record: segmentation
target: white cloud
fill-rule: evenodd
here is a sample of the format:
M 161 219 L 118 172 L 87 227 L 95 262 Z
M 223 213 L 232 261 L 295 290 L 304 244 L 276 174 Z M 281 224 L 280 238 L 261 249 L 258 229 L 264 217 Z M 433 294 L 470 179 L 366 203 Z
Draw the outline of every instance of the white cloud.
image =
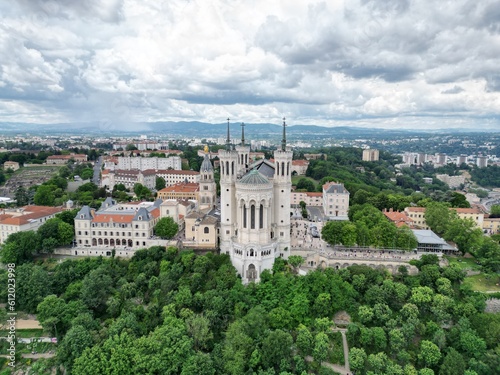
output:
M 292 123 L 400 126 L 402 122 L 426 126 L 477 125 L 486 117 L 498 118 L 500 113 L 499 91 L 500 87 L 500 14 L 493 0 L 482 1 L 460 0 L 447 2 L 383 0 L 308 1 L 178 0 L 117 0 L 76 2 L 23 0 L 14 4 L 0 5 L 0 100 L 6 102 L 0 109 L 0 121 L 10 121 L 14 118 L 36 118 L 36 122 L 71 121 L 95 121 L 108 124 L 117 121 L 197 120 L 219 122 L 228 116 L 246 122 L 277 122 L 284 113 Z

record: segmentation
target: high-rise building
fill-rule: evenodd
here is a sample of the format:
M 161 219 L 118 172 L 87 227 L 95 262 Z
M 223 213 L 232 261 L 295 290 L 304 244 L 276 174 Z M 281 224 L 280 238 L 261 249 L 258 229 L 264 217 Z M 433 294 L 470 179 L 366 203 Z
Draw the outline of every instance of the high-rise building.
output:
M 363 150 L 362 159 L 364 161 L 378 161 L 379 159 L 379 150 L 375 149 L 365 149 Z
M 476 160 L 476 164 L 479 168 L 483 168 L 487 166 L 488 162 L 488 158 L 485 156 L 478 156 Z

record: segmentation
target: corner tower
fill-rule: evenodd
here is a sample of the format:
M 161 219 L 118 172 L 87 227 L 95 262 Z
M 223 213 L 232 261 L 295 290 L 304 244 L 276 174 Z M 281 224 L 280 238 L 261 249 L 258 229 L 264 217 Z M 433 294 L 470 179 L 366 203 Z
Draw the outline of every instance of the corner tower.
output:
M 290 205 L 291 183 L 291 172 L 293 153 L 286 145 L 286 126 L 285 118 L 283 118 L 283 134 L 281 144 L 281 148 L 274 152 L 274 156 L 275 168 L 273 181 L 274 195 L 274 216 L 275 220 L 274 224 L 274 234 L 278 242 L 278 250 L 281 256 L 287 259 L 290 253 Z
M 228 117 L 227 122 L 227 131 L 226 148 L 219 150 L 218 154 L 220 162 L 220 182 L 221 196 L 220 209 L 221 213 L 220 234 L 220 247 L 221 253 L 225 253 L 230 254 L 232 237 L 236 235 L 237 227 L 236 216 L 237 212 L 235 184 L 237 179 L 238 157 L 238 152 L 232 149 L 230 134 L 230 126 Z

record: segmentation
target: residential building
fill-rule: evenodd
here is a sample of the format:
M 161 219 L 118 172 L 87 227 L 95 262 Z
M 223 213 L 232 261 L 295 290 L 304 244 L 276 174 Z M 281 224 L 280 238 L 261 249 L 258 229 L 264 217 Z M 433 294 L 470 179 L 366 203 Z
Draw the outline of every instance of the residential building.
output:
M 307 206 L 316 206 L 321 207 L 323 204 L 323 193 L 319 192 L 291 192 L 291 205 L 299 205 L 301 201 L 305 202 Z
M 402 212 L 394 211 L 391 208 L 388 212 L 388 210 L 384 210 L 383 212 L 386 217 L 398 227 L 405 225 L 410 228 L 414 228 L 414 221 L 408 216 L 406 212 Z
M 476 160 L 476 163 L 477 167 L 482 168 L 487 167 L 488 163 L 488 158 L 485 156 L 478 156 Z
M 472 219 L 475 223 L 478 228 L 483 228 L 484 214 L 482 211 L 477 208 L 450 208 L 450 210 L 455 211 L 457 215 L 460 219 Z M 425 207 L 407 207 L 404 211 L 406 212 L 407 216 L 411 218 L 415 224 L 415 226 L 421 229 L 430 229 L 426 223 L 425 218 Z
M 170 199 L 179 200 L 177 199 L 186 200 L 199 200 L 199 193 L 200 185 L 197 183 L 188 183 L 182 182 L 165 188 L 158 191 L 158 198 L 164 201 Z
M 425 217 L 425 208 L 423 207 L 406 207 L 404 211 L 409 218 L 413 221 L 415 229 L 416 228 L 425 230 L 429 229 L 428 225 L 426 224 Z
M 18 162 L 12 161 L 6 161 L 5 163 L 4 161 L 3 168 L 4 170 L 11 169 L 14 171 L 15 171 L 21 168 Z
M 500 234 L 500 218 L 490 218 L 489 215 L 484 215 L 483 225 L 483 229 L 484 233 L 491 235 L 494 234 Z
M 329 182 L 323 185 L 323 208 L 325 216 L 330 220 L 348 220 L 349 198 L 350 193 L 345 188 L 343 184 L 334 182 Z
M 362 155 L 362 160 L 365 161 L 378 161 L 379 159 L 379 150 L 375 149 L 364 149 Z
M 55 217 L 56 214 L 63 211 L 63 207 L 54 207 L 30 205 L 32 206 L 25 206 L 15 209 L 9 209 L 0 211 L 0 244 L 4 242 L 10 234 L 23 231 L 28 231 L 32 230 L 35 231 L 48 220 Z
M 56 165 L 63 165 L 67 164 L 70 160 L 74 160 L 76 163 L 80 163 L 87 162 L 88 158 L 86 154 L 70 154 L 68 155 L 56 155 L 48 156 L 46 160 L 46 164 L 51 165 L 49 164 Z
M 131 156 L 123 157 L 119 156 L 118 159 L 118 163 L 116 168 L 120 170 L 135 170 L 135 169 L 143 171 L 152 169 L 155 170 L 166 170 L 170 169 L 177 170 L 182 170 L 181 159 L 179 156 L 171 156 L 163 158 L 159 157 L 129 157 Z

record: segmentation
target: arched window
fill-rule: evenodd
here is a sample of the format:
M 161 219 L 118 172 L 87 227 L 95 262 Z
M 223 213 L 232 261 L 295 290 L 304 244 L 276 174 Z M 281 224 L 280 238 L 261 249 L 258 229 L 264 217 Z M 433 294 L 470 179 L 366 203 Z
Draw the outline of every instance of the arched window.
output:
M 288 176 L 290 172 L 289 173 L 290 166 L 290 162 L 288 162 L 287 165 L 287 176 Z
M 226 161 L 226 174 L 230 175 L 229 174 L 229 163 L 230 162 Z
M 251 219 L 250 217 L 251 225 L 251 229 L 255 229 L 255 205 L 252 204 L 250 209 L 250 213 Z
M 284 176 L 285 164 L 283 161 L 281 164 L 281 175 Z
M 209 227 L 205 227 L 204 229 L 204 233 L 207 234 L 209 233 Z
M 243 227 L 246 228 L 247 228 L 247 210 L 245 204 L 243 207 Z
M 262 229 L 263 227 L 264 210 L 264 207 L 261 203 L 259 213 L 259 228 Z
M 234 160 L 231 164 L 231 175 L 234 175 Z

